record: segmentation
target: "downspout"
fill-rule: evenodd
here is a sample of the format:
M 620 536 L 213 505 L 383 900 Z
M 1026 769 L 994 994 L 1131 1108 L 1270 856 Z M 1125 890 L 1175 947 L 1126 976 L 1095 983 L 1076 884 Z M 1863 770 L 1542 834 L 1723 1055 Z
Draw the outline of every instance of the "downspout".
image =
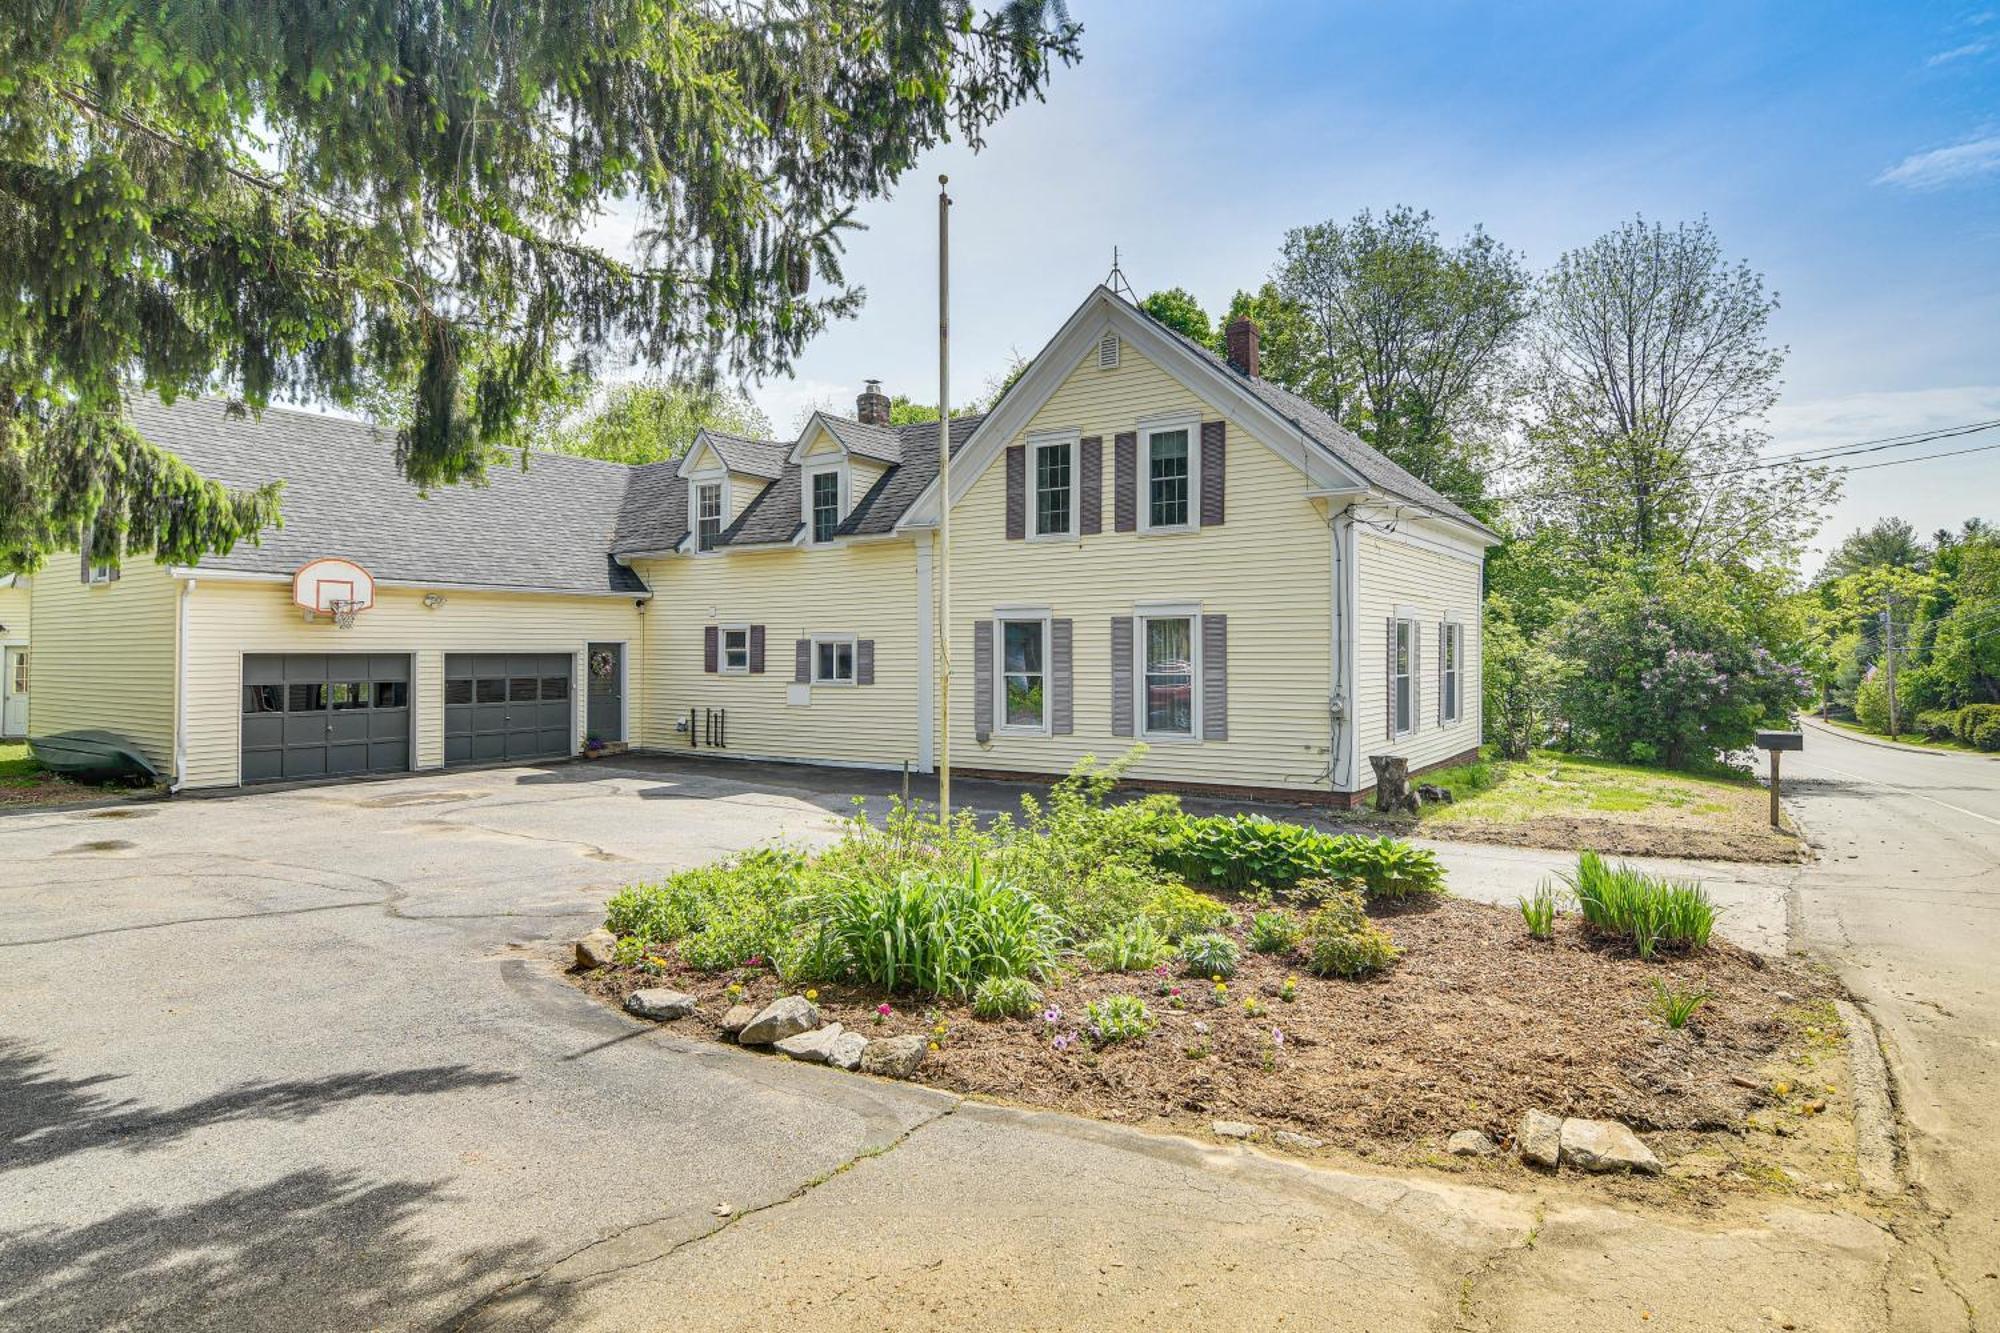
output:
M 1329 499 L 1327 524 L 1330 536 L 1330 577 L 1329 600 L 1330 666 L 1328 706 L 1329 743 L 1328 748 L 1328 776 L 1331 796 L 1341 791 L 1341 767 L 1343 755 L 1342 732 L 1345 710 L 1343 571 L 1341 510 L 1335 510 Z
M 187 703 L 186 696 L 187 632 L 188 605 L 199 581 L 189 577 L 183 583 L 176 605 L 175 723 L 174 744 L 174 778 L 169 788 L 169 794 L 177 794 L 187 783 Z

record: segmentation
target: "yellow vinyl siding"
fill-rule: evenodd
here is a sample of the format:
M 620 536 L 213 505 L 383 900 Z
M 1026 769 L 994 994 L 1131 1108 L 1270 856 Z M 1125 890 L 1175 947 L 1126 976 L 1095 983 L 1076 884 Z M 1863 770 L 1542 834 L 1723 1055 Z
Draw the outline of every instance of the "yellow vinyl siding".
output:
M 674 728 L 693 709 L 727 709 L 727 750 L 730 754 L 894 767 L 919 761 L 916 557 L 912 542 L 897 540 L 727 553 L 709 557 L 640 562 L 634 567 L 657 593 L 649 615 L 647 651 L 654 670 L 641 737 L 646 746 L 670 752 L 690 749 L 690 736 Z M 875 685 L 811 686 L 809 706 L 790 704 L 795 640 L 816 634 L 848 634 L 875 642 Z M 765 673 L 748 675 L 703 672 L 705 626 L 765 625 Z
M 1479 743 L 1481 566 L 1471 560 L 1384 536 L 1363 527 L 1357 537 L 1357 784 L 1364 789 L 1374 783 L 1367 756 L 1390 753 L 1407 757 L 1413 770 L 1475 749 Z M 1418 728 L 1414 733 L 1390 739 L 1388 715 L 1388 624 L 1401 606 L 1414 609 L 1420 648 L 1416 686 Z M 1459 720 L 1449 725 L 1439 725 L 1440 675 L 1439 624 L 1454 614 L 1463 625 Z
M 1138 739 L 1112 735 L 1111 620 L 1132 615 L 1137 602 L 1194 602 L 1204 614 L 1228 616 L 1228 741 L 1153 741 L 1131 775 L 1154 780 L 1317 791 L 1330 790 L 1331 541 L 1324 504 L 1304 497 L 1309 485 L 1299 471 L 1266 449 L 1241 422 L 1227 418 L 1126 343 L 1117 369 L 1098 370 L 1095 346 L 1011 444 L 1036 433 L 1073 431 L 1103 437 L 1102 533 L 1066 542 L 1010 541 L 1005 538 L 1006 468 L 997 458 L 953 509 L 952 758 L 961 767 L 1047 774 L 1064 772 L 1085 754 L 1114 759 Z M 999 734 L 982 747 L 975 738 L 973 623 L 1006 605 L 1046 607 L 1053 618 L 1073 620 L 1073 735 L 1045 737 Z M 1227 420 L 1225 524 L 1185 533 L 1115 533 L 1115 434 L 1135 430 L 1139 421 L 1179 413 Z M 1198 475 L 1190 505 L 1199 513 Z
M 233 786 L 239 783 L 242 657 L 254 653 L 414 653 L 412 741 L 414 767 L 433 770 L 443 763 L 443 662 L 447 652 L 562 652 L 574 655 L 573 690 L 577 735 L 580 741 L 586 698 L 583 653 L 590 642 L 626 642 L 626 690 L 631 730 L 638 731 L 645 678 L 644 618 L 631 597 L 591 597 L 450 591 L 435 611 L 422 606 L 423 589 L 378 588 L 374 608 L 360 614 L 351 630 L 338 630 L 329 622 L 307 623 L 293 603 L 290 583 L 200 578 L 188 603 L 186 699 L 188 786 Z
M 54 555 L 32 581 L 32 617 L 37 636 L 32 648 L 29 735 L 47 736 L 75 730 L 102 730 L 127 738 L 139 746 L 164 778 L 173 771 L 177 583 L 165 569 L 139 556 L 126 561 L 117 582 L 87 586 L 78 576 L 78 556 L 73 552 Z
M 0 644 L 18 645 L 30 642 L 31 607 L 32 587 L 16 584 L 0 587 Z

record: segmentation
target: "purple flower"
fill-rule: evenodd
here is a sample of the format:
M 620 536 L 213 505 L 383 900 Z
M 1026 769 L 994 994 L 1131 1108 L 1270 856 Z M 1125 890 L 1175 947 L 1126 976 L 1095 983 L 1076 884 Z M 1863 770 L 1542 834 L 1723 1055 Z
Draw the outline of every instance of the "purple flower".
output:
M 1042 1017 L 1044 1022 L 1052 1026 L 1059 1023 L 1062 1017 L 1062 1012 L 1059 1007 L 1052 1004 L 1044 1010 Z
M 1272 1041 L 1274 1046 L 1280 1047 L 1284 1044 L 1285 1040 L 1284 1034 L 1280 1028 L 1274 1026 L 1271 1032 Z

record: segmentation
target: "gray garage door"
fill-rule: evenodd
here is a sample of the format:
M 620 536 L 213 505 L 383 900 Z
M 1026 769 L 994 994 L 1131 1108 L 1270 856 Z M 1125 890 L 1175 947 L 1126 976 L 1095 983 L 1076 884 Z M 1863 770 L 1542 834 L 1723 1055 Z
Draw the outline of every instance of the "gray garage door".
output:
M 572 692 L 573 656 L 566 654 L 479 653 L 446 655 L 445 664 L 445 763 L 450 764 L 523 761 L 567 757 L 575 751 Z
M 408 771 L 410 767 L 410 657 L 402 654 L 290 654 L 286 655 L 246 655 L 243 661 L 242 781 L 248 782 Z

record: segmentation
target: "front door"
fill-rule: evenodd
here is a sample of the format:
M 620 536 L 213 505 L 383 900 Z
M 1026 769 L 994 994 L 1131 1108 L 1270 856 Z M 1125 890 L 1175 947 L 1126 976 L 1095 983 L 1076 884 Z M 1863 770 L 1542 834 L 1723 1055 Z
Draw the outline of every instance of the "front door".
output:
M 29 682 L 29 660 L 27 647 L 9 647 L 4 650 L 4 660 L 0 660 L 0 736 L 25 737 L 28 728 Z
M 622 645 L 618 643 L 591 643 L 587 653 L 588 681 L 587 736 L 608 743 L 624 742 L 623 663 Z

